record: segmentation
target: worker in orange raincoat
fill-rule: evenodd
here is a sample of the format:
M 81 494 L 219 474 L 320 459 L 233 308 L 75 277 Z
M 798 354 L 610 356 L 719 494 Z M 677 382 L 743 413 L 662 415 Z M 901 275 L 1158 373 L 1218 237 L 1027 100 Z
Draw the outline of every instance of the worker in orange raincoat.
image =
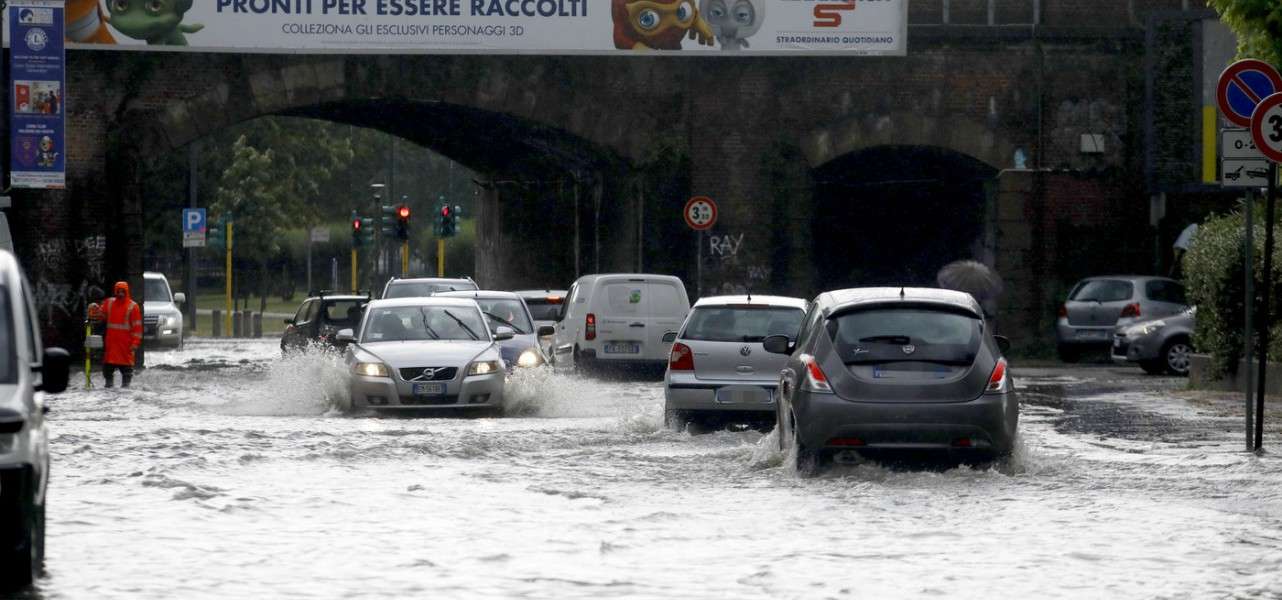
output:
M 101 310 L 106 322 L 106 330 L 104 342 L 104 370 L 105 387 L 110 388 L 114 385 L 114 371 L 119 370 L 122 376 L 122 387 L 129 387 L 132 379 L 135 362 L 135 350 L 140 347 L 143 339 L 142 310 L 131 298 L 127 282 L 121 281 L 114 284 L 113 295 L 102 303 Z

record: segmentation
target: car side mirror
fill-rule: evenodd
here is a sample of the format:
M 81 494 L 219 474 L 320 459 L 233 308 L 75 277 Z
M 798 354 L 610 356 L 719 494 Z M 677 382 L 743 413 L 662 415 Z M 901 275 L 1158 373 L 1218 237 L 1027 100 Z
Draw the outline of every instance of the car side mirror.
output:
M 42 377 L 42 383 L 39 389 L 44 392 L 56 394 L 65 391 L 68 386 L 69 376 L 70 355 L 65 349 L 54 347 L 45 349 L 40 370 Z
M 552 326 L 543 326 L 538 328 L 537 332 L 537 336 L 542 337 L 555 335 L 555 328 Z
M 185 304 L 186 298 L 185 293 L 179 292 L 174 294 L 174 302 L 179 305 Z
M 498 326 L 494 332 L 494 340 L 499 341 L 512 340 L 515 336 L 515 330 L 510 327 L 504 326 Z
M 354 343 L 356 340 L 353 329 L 347 328 L 349 329 L 343 329 L 337 332 L 335 336 L 335 340 L 340 343 Z
M 773 335 L 764 338 L 762 342 L 765 350 L 770 353 L 785 355 L 790 355 L 794 349 L 792 340 L 787 335 Z
M 290 318 L 288 318 L 283 320 L 284 324 L 289 325 L 294 325 L 295 323 L 294 319 Z
M 1007 337 L 999 335 L 994 335 L 993 337 L 999 349 L 1003 355 L 1009 353 L 1011 346 L 1011 341 Z
M 677 332 L 666 332 L 662 338 L 662 343 L 670 343 L 674 342 L 677 338 Z

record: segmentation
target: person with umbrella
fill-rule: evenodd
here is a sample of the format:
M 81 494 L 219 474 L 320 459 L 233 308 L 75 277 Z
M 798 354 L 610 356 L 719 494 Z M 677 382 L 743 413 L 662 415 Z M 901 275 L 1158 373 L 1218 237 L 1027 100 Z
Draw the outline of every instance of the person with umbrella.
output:
M 936 277 L 937 285 L 941 288 L 969 293 L 979 302 L 987 318 L 994 318 L 996 311 L 997 300 L 1003 290 L 1002 279 L 991 269 L 982 263 L 972 260 L 960 260 L 949 264 L 940 269 Z

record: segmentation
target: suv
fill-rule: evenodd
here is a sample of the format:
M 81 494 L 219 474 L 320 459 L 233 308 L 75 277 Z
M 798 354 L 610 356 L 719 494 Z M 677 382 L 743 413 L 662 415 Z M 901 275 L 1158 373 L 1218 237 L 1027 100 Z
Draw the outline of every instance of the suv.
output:
M 387 282 L 381 296 L 382 299 L 388 299 L 433 296 L 436 292 L 453 291 L 471 291 L 479 289 L 476 283 L 469 278 L 460 279 L 442 278 L 417 278 L 405 279 L 393 278 Z
M 363 312 L 370 299 L 369 295 L 333 294 L 322 291 L 304 301 L 293 318 L 284 320 L 287 326 L 281 338 L 281 349 L 283 354 L 304 350 L 311 345 L 315 345 L 342 350 L 343 346 L 336 338 L 339 331 L 345 329 L 355 329 L 359 327 Z
M 164 274 L 155 272 L 144 272 L 143 313 L 144 341 L 173 348 L 181 347 L 183 342 L 183 315 L 178 306 L 185 303 L 185 295 L 181 293 L 173 294 Z
M 43 348 L 32 290 L 13 255 L 6 250 L 0 250 L 0 587 L 13 589 L 28 586 L 41 570 L 44 556 L 45 510 L 49 469 L 48 436 L 45 425 L 44 393 L 60 393 L 67 388 L 69 361 L 67 352 L 59 348 Z
M 1184 288 L 1179 282 L 1165 277 L 1143 276 L 1108 276 L 1083 279 L 1076 284 L 1059 310 L 1056 329 L 1058 354 L 1066 362 L 1076 361 L 1082 352 L 1093 349 L 1106 350 L 1113 342 L 1115 328 L 1143 320 L 1179 314 L 1188 308 Z
M 605 364 L 634 364 L 661 368 L 667 366 L 672 342 L 690 310 L 690 304 L 684 284 L 675 276 L 643 274 L 606 274 L 582 276 L 571 286 L 553 338 L 553 362 L 559 366 L 569 364 L 582 368 Z

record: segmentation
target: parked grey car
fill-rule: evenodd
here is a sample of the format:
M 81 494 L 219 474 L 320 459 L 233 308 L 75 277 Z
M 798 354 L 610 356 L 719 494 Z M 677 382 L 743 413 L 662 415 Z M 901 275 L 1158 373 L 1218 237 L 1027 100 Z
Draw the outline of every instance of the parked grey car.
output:
M 790 355 L 780 377 L 778 411 L 780 448 L 794 448 L 798 473 L 808 473 L 831 458 L 845 461 L 854 452 L 873 450 L 943 450 L 961 459 L 984 461 L 1010 454 L 1015 440 L 1019 412 L 1018 401 L 1001 347 L 1009 343 L 992 335 L 979 304 L 969 294 L 947 290 L 914 288 L 862 288 L 823 293 L 811 304 L 796 344 L 784 336 L 770 336 L 763 342 L 767 351 Z
M 1114 337 L 1112 356 L 1115 362 L 1139 364 L 1148 374 L 1170 374 L 1184 376 L 1188 375 L 1190 364 L 1189 356 L 1193 351 L 1192 338 L 1196 317 L 1195 307 L 1176 315 L 1117 327 Z
M 701 299 L 697 302 L 683 324 L 673 345 L 665 377 L 665 422 L 669 427 L 683 428 L 689 423 L 705 426 L 734 422 L 752 423 L 767 429 L 774 426 L 776 418 L 775 400 L 779 373 L 786 361 L 785 357 L 765 351 L 761 341 L 771 335 L 783 335 L 794 341 L 800 328 L 807 302 L 803 299 L 771 296 L 725 296 Z
M 1131 275 L 1086 278 L 1080 281 L 1072 288 L 1065 303 L 1060 308 L 1056 326 L 1058 357 L 1067 362 L 1076 361 L 1084 351 L 1107 349 L 1112 343 L 1115 328 L 1143 320 L 1176 315 L 1188 308 L 1183 285 L 1169 278 Z

